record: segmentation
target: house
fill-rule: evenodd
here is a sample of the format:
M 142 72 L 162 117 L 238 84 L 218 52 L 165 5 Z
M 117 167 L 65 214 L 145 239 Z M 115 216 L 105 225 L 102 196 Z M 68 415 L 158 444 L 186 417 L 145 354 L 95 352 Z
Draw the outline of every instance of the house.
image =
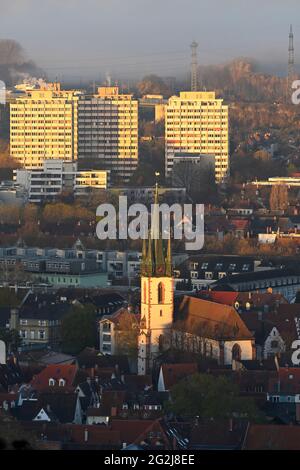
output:
M 269 382 L 268 393 L 267 400 L 274 403 L 299 403 L 300 407 L 300 368 L 296 367 L 280 367 L 277 373 L 277 376 L 270 379 Z
M 126 391 L 104 391 L 101 395 L 101 401 L 97 407 L 92 407 L 88 408 L 87 413 L 87 417 L 86 424 L 90 425 L 97 424 L 108 424 L 111 418 L 118 416 L 120 412 L 123 408 L 124 402 L 125 404 Z
M 273 293 L 280 293 L 286 300 L 291 301 L 296 296 L 297 292 L 300 288 L 300 270 L 297 268 L 279 268 L 273 269 L 268 267 L 254 272 L 246 272 L 242 274 L 229 275 L 215 282 L 211 286 L 212 289 L 237 291 L 240 292 L 266 292 L 271 288 Z
M 119 450 L 129 448 L 132 446 L 147 450 L 170 450 L 172 447 L 172 443 L 165 430 L 162 420 L 158 419 L 150 420 L 135 419 L 131 420 L 113 419 L 110 424 L 106 426 L 96 425 L 61 424 L 49 422 L 49 423 L 28 422 L 23 424 L 26 430 L 33 432 L 43 441 L 47 440 L 53 443 L 62 443 L 63 450 Z
M 242 256 L 224 256 L 220 255 L 214 256 L 201 256 L 193 255 L 186 261 L 176 268 L 176 281 L 181 280 L 187 281 L 190 280 L 194 289 L 199 289 L 204 288 L 210 285 L 214 282 L 232 275 L 251 272 L 255 271 L 260 262 L 252 259 L 254 258 Z
M 79 398 L 76 393 L 57 390 L 58 391 L 42 392 L 38 393 L 36 396 L 28 399 L 24 399 L 13 409 L 13 413 L 16 418 L 21 421 L 53 422 L 61 423 L 69 423 L 82 424 L 82 411 Z
M 28 345 L 39 344 L 46 344 L 54 346 L 58 346 L 61 341 L 61 328 L 62 320 L 69 310 L 70 306 L 66 304 L 59 303 L 47 304 L 45 301 L 43 304 L 39 304 L 22 306 L 20 309 L 12 309 L 10 317 L 10 328 L 18 331 L 23 343 Z
M 257 356 L 260 359 L 284 353 L 286 351 L 290 350 L 293 341 L 300 338 L 300 304 L 287 304 L 283 303 L 278 305 L 274 311 L 269 311 L 267 308 L 266 311 L 248 311 L 240 313 L 241 318 L 255 337 Z
M 96 349 L 87 347 L 77 355 L 77 362 L 80 368 L 84 369 L 89 376 L 93 377 L 98 376 L 106 372 L 110 377 L 113 372 L 115 372 L 118 374 L 124 374 L 129 373 L 129 364 L 128 357 L 124 355 L 105 355 L 97 350 Z
M 158 381 L 158 391 L 164 392 L 169 390 L 180 381 L 185 378 L 198 372 L 198 367 L 196 363 L 181 363 L 179 364 L 162 364 L 160 368 L 159 376 Z
M 121 308 L 111 315 L 107 315 L 103 316 L 99 323 L 99 348 L 101 353 L 106 354 L 116 354 L 120 348 L 120 343 L 122 332 L 122 330 L 132 329 L 136 328 L 137 331 L 138 327 L 139 321 L 139 316 L 138 316 L 124 308 Z
M 189 351 L 213 358 L 217 360 L 219 364 L 232 365 L 233 359 L 250 360 L 255 358 L 255 350 L 254 337 L 233 307 L 216 303 L 193 297 L 184 296 L 175 313 L 175 321 L 172 328 L 172 332 L 170 340 L 173 347 L 180 350 Z
M 267 425 L 261 424 L 250 424 L 246 434 L 244 442 L 242 446 L 242 450 L 300 450 L 300 426 L 287 426 L 268 424 Z
M 248 421 L 229 419 L 227 421 L 206 423 L 196 423 L 193 427 L 189 438 L 188 449 L 191 450 L 241 450 L 245 436 L 247 431 Z
M 59 390 L 70 391 L 74 391 L 76 387 L 75 384 L 75 380 L 77 375 L 78 369 L 78 365 L 67 365 L 63 364 L 59 365 L 53 364 L 55 365 L 49 365 L 43 369 L 40 373 L 33 377 L 31 384 L 32 389 L 38 391 L 52 391 Z

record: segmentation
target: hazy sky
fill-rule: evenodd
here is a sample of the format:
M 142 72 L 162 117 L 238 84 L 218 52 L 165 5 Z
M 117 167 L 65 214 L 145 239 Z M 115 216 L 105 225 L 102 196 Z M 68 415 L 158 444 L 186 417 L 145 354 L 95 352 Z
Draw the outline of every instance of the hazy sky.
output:
M 0 0 L 1 37 L 15 39 L 21 43 L 29 57 L 46 70 L 51 77 L 56 76 L 60 79 L 73 75 L 76 79 L 87 76 L 96 78 L 109 70 L 113 75 L 118 73 L 124 77 L 139 76 L 152 72 L 164 75 L 175 75 L 189 68 L 190 56 L 189 45 L 194 38 L 199 44 L 198 55 L 200 64 L 220 63 L 238 56 L 251 57 L 267 64 L 285 64 L 287 60 L 288 34 L 290 22 L 294 26 L 296 57 L 300 61 L 300 0 L 104 0 Z

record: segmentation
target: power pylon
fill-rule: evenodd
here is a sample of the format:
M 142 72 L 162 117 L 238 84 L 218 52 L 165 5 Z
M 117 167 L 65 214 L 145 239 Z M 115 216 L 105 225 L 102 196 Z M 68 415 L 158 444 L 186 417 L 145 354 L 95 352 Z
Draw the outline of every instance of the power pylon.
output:
M 197 51 L 198 43 L 194 41 L 193 41 L 190 47 L 192 52 L 191 55 L 192 60 L 191 63 L 191 91 L 197 91 L 198 87 L 198 68 Z
M 287 101 L 290 101 L 290 97 L 292 92 L 292 83 L 294 79 L 295 73 L 294 67 L 295 63 L 294 58 L 294 38 L 292 25 L 290 25 L 289 41 L 288 56 L 288 67 L 287 88 Z

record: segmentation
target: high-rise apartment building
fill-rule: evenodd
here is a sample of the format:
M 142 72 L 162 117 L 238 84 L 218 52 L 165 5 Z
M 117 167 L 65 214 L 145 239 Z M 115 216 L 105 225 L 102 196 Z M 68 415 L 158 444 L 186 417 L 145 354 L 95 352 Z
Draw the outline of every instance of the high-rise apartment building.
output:
M 118 87 L 99 87 L 97 95 L 89 96 L 81 96 L 78 102 L 78 159 L 85 159 L 98 160 L 102 167 L 111 171 L 112 180 L 127 182 L 130 178 L 137 166 L 138 160 L 138 101 L 133 99 L 132 95 L 124 94 L 120 94 Z
M 73 161 L 77 159 L 77 114 L 78 92 L 72 91 L 62 91 L 59 83 L 54 83 L 42 85 L 39 89 L 32 88 L 26 91 L 26 94 L 16 98 L 10 105 L 10 154 L 24 167 L 28 169 L 42 168 L 45 159 L 61 159 Z
M 196 92 L 181 92 L 179 97 L 174 95 L 170 98 L 166 107 L 165 124 L 165 169 L 167 177 L 171 176 L 174 157 L 185 153 L 189 155 L 196 154 L 215 156 L 215 173 L 216 181 L 222 181 L 228 175 L 229 167 L 229 129 L 228 106 L 224 105 L 222 99 L 216 99 L 215 92 Z

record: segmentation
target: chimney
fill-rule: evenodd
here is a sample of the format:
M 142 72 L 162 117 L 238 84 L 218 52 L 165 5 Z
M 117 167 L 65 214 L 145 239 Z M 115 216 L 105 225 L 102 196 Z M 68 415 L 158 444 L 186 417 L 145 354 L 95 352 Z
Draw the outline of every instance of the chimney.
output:
M 229 432 L 232 432 L 233 430 L 233 420 L 231 417 L 229 420 Z
M 84 442 L 88 442 L 88 436 L 89 438 L 88 433 L 88 429 L 85 429 L 84 432 Z
M 19 313 L 18 309 L 11 309 L 10 322 L 10 327 L 11 331 L 12 329 L 17 330 L 19 327 Z
M 262 311 L 258 311 L 258 320 L 261 321 L 262 321 Z
M 112 406 L 111 409 L 111 417 L 113 417 L 117 416 L 117 408 L 116 406 Z

